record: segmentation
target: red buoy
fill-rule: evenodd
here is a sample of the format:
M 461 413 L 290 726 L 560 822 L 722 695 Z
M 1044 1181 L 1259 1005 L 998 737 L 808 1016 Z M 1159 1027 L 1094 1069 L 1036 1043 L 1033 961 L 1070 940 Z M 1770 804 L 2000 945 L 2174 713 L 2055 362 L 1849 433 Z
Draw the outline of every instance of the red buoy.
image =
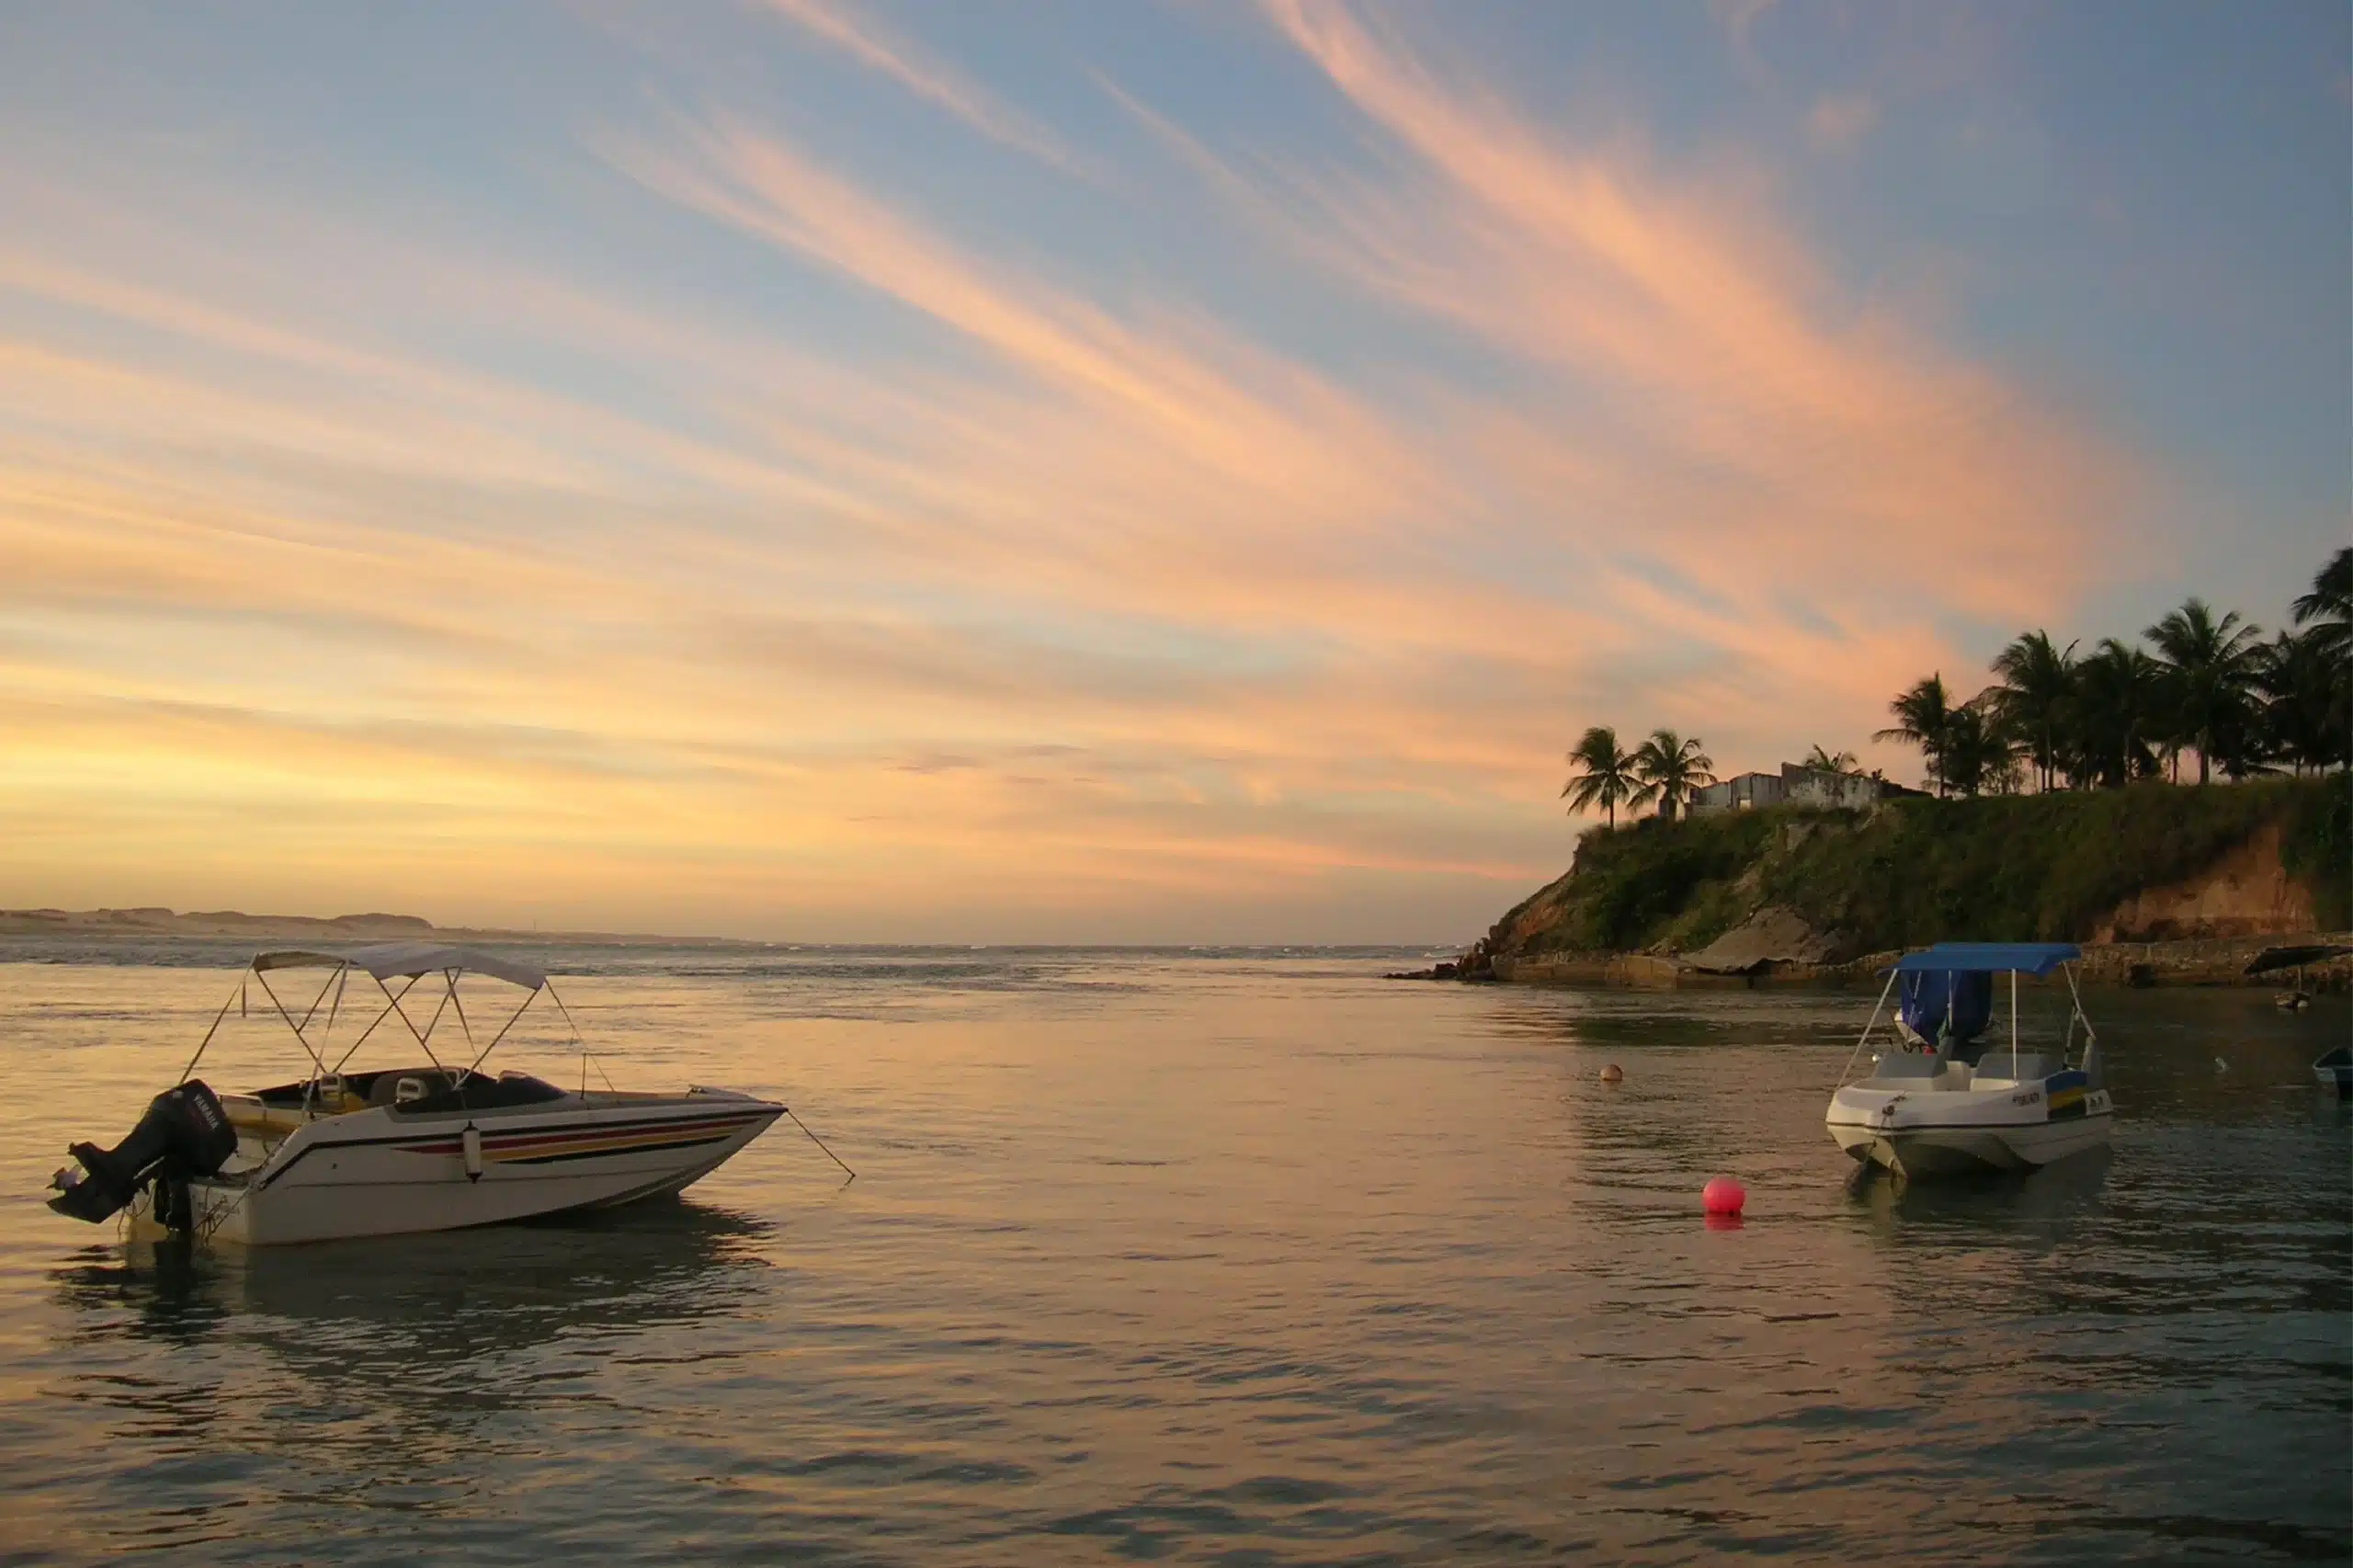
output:
M 1739 1215 L 1745 1207 L 1745 1188 L 1735 1179 L 1723 1176 L 1719 1176 L 1711 1179 L 1704 1187 L 1702 1196 L 1704 1211 L 1711 1215 Z
M 1600 1071 L 1599 1076 L 1602 1083 L 1614 1085 L 1622 1081 L 1623 1075 L 1622 1071 L 1619 1065 L 1613 1062 L 1605 1065 Z

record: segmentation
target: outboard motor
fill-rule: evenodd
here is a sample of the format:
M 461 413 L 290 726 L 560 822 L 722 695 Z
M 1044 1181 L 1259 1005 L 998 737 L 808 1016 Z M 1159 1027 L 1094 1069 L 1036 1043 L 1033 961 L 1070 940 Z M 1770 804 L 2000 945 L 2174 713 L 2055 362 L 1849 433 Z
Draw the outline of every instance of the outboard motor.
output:
M 201 1081 L 192 1079 L 155 1097 L 131 1133 L 111 1151 L 84 1142 L 73 1144 L 70 1151 L 83 1169 L 63 1168 L 51 1179 L 59 1192 L 48 1204 L 56 1212 L 96 1223 L 119 1211 L 151 1176 L 165 1184 L 215 1175 L 236 1150 L 238 1137 L 216 1095 Z

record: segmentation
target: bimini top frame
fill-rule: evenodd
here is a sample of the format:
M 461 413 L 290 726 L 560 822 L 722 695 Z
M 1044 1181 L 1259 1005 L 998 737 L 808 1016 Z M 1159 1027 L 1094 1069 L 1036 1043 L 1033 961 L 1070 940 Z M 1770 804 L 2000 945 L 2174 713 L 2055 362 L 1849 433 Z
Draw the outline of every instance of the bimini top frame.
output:
M 306 1093 L 335 1075 L 386 1019 L 396 1017 L 438 1070 L 449 1071 L 432 1049 L 431 1039 L 446 1015 L 454 1014 L 469 1048 L 476 1044 L 456 987 L 460 974 L 482 973 L 526 990 L 522 1003 L 469 1063 L 454 1071 L 454 1084 L 471 1077 L 542 991 L 555 1003 L 583 1055 L 584 1070 L 588 1056 L 570 1015 L 543 971 L 518 960 L 474 948 L 416 942 L 371 944 L 341 951 L 313 949 L 267 950 L 254 955 L 246 975 L 262 989 L 312 1061 L 316 1074 Z M 385 1005 L 330 1067 L 324 1056 L 349 977 L 356 973 L 377 984 Z M 268 982 L 270 971 L 302 968 L 332 970 L 299 1019 Z M 422 982 L 436 974 L 443 981 L 435 1009 L 421 1028 L 404 1005 Z M 180 1078 L 190 1077 L 232 1005 L 244 1006 L 248 981 L 242 977 L 237 991 L 226 1001 Z M 310 1033 L 323 1006 L 328 1010 L 316 1042 Z M 404 982 L 396 991 L 388 982 Z
M 2009 975 L 2010 1054 L 2014 1077 L 2019 1053 L 2018 974 L 2043 977 L 2057 969 L 2067 980 L 2071 1006 L 2061 1061 L 2072 1051 L 2076 1024 L 2082 1023 L 2086 1042 L 2082 1067 L 2096 1085 L 2100 1082 L 2096 1034 L 2083 1006 L 2073 963 L 2082 958 L 2080 947 L 2071 943 L 1975 943 L 1949 942 L 1905 954 L 1883 971 L 1888 978 L 1872 1014 L 1840 1074 L 1839 1085 L 1844 1086 L 1902 974 L 1926 972 L 2005 972 Z
M 483 973 L 536 992 L 548 983 L 543 971 L 476 948 L 406 942 L 369 945 L 340 952 L 303 949 L 267 951 L 256 954 L 250 967 L 256 971 L 301 967 L 349 968 L 358 970 L 380 982 L 404 976 L 414 981 L 427 973 L 452 971 Z

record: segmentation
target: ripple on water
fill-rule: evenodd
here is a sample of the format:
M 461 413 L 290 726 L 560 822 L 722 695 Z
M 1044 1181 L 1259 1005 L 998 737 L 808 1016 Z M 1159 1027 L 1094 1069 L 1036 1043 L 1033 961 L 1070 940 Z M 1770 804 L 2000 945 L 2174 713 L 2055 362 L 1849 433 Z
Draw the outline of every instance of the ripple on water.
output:
M 1852 1044 L 1854 996 L 1753 993 L 1587 995 L 1380 984 L 1407 956 L 631 954 L 567 970 L 566 998 L 621 1073 L 781 1092 L 861 1173 L 849 1186 L 790 1131 L 764 1139 L 680 1202 L 563 1224 L 244 1256 L 96 1244 L 28 1201 L 0 1210 L 0 1340 L 12 1561 L 92 1561 L 136 1550 L 205 1561 L 845 1562 L 1709 1561 L 1725 1557 L 2046 1562 L 2345 1560 L 2352 1406 L 2353 1221 L 2347 1114 L 2298 1086 L 2303 1062 L 2348 1025 L 2342 1007 L 2283 1018 L 2252 997 L 2097 997 L 2122 1119 L 2112 1154 L 2017 1181 L 1908 1189 L 1851 1173 L 1819 1128 L 1823 1096 Z M 0 1031 L 28 1057 L 72 1046 L 85 1127 L 21 1096 L 0 1104 L 0 1180 L 34 1194 L 69 1136 L 118 1136 L 219 1005 L 224 977 L 202 966 L 0 966 Z M 1746 1224 L 1707 1229 L 1697 1192 L 1719 1170 L 1750 1186 Z M 562 1038 L 513 1041 L 517 1065 L 564 1055 Z

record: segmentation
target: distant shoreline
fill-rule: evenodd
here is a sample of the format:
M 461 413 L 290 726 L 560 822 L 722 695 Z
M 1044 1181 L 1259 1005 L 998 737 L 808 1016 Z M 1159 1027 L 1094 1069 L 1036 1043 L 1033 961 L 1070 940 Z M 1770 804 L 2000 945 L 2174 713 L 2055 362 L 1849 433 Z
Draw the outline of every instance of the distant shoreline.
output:
M 51 908 L 0 910 L 0 937 L 51 936 L 87 938 L 254 938 L 265 940 L 314 940 L 348 943 L 433 939 L 455 942 L 581 946 L 676 945 L 760 948 L 767 944 L 745 938 L 665 935 L 437 926 L 419 916 L 374 912 L 329 917 L 248 914 L 238 911 L 177 912 L 162 906 L 72 911 Z
M 82 910 L 0 908 L 0 938 L 47 937 L 96 942 L 177 941 L 348 945 L 392 941 L 587 947 L 652 947 L 801 951 L 964 953 L 1070 952 L 1348 955 L 1393 960 L 1454 951 L 1459 944 L 1427 940 L 1383 942 L 1126 942 L 828 940 L 436 926 L 419 916 L 374 913 L 328 917 L 246 914 L 237 911 L 180 912 L 153 907 Z

